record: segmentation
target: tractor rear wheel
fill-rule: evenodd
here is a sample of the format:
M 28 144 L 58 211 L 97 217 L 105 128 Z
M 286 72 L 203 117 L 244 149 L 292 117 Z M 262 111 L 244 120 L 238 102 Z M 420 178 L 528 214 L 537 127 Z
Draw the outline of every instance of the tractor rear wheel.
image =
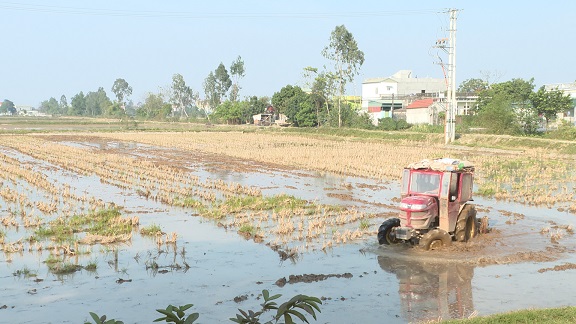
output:
M 457 222 L 454 234 L 456 241 L 462 242 L 466 242 L 473 238 L 477 236 L 478 230 L 479 229 L 478 222 L 476 217 L 477 211 L 473 205 L 466 205 L 461 212 Z
M 452 241 L 450 234 L 443 230 L 439 229 L 433 229 L 423 235 L 420 239 L 419 244 L 423 250 L 435 250 L 444 247 L 450 246 Z
M 400 225 L 400 220 L 397 218 L 392 218 L 385 220 L 379 228 L 378 233 L 377 235 L 379 244 L 388 244 L 386 245 L 398 243 L 398 241 L 392 234 L 392 229 L 395 227 L 399 227 Z

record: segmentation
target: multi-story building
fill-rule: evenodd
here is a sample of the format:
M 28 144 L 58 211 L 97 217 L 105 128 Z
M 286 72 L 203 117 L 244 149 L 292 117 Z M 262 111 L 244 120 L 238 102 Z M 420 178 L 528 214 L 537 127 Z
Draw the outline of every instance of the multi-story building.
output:
M 411 70 L 401 70 L 386 78 L 373 78 L 365 80 L 362 85 L 362 109 L 369 114 L 376 126 L 379 119 L 388 117 L 397 118 L 403 118 L 410 123 L 424 123 L 435 124 L 441 122 L 440 113 L 446 110 L 445 93 L 447 88 L 446 79 L 414 77 Z M 470 96 L 463 94 L 457 94 L 457 115 L 467 115 L 477 100 L 477 96 Z
M 400 70 L 391 76 L 384 78 L 373 78 L 365 80 L 362 85 L 362 109 L 369 113 L 375 124 L 382 118 L 389 117 L 393 117 L 395 110 L 404 108 L 413 101 L 425 98 L 437 98 L 445 92 L 446 88 L 446 83 L 444 79 L 426 78 L 419 78 L 414 76 L 411 70 Z
M 576 82 L 571 83 L 561 83 L 544 85 L 545 90 L 549 91 L 554 90 L 560 90 L 567 94 L 571 96 L 573 104 L 571 110 L 560 114 L 558 117 L 569 121 L 572 123 L 576 123 Z

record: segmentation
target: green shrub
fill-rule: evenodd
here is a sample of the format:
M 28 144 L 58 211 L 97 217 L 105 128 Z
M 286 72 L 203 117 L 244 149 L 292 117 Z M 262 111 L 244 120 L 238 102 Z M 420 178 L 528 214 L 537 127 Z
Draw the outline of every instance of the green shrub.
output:
M 263 323 L 269 324 L 272 323 L 278 323 L 281 319 L 285 323 L 294 323 L 293 317 L 297 318 L 306 323 L 309 323 L 306 314 L 311 315 L 316 321 L 316 311 L 321 312 L 319 306 L 322 302 L 319 298 L 313 297 L 300 294 L 293 297 L 288 301 L 278 306 L 275 300 L 281 297 L 281 294 L 270 296 L 269 290 L 262 290 L 262 296 L 265 302 L 261 304 L 261 310 L 255 312 L 251 310 L 247 311 L 239 309 L 239 313 L 234 318 L 230 318 L 230 321 L 242 324 L 247 323 L 257 324 L 261 323 L 260 316 L 266 312 L 272 310 L 276 310 L 276 313 L 271 320 Z M 192 313 L 186 317 L 186 311 L 191 308 L 194 304 L 186 304 L 188 305 L 178 306 L 169 305 L 164 309 L 155 310 L 165 316 L 153 320 L 155 322 L 162 322 L 180 324 L 192 324 L 200 317 L 199 313 Z M 106 315 L 100 316 L 90 311 L 90 315 L 95 324 L 123 324 L 123 322 L 112 319 L 106 321 Z M 85 324 L 90 324 L 90 322 L 85 322 Z
M 383 130 L 389 131 L 392 130 L 396 130 L 397 128 L 397 124 L 395 120 L 389 117 L 387 117 L 385 118 L 379 119 L 378 129 Z

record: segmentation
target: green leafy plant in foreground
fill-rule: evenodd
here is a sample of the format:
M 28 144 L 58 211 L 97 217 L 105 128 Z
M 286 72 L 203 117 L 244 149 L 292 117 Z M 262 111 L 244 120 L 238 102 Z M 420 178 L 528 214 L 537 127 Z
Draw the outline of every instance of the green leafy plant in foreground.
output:
M 186 304 L 188 305 L 181 306 L 175 307 L 177 306 L 170 305 L 165 309 L 157 309 L 156 311 L 166 316 L 154 320 L 154 322 L 159 322 L 164 321 L 168 323 L 185 324 L 190 324 L 195 322 L 199 317 L 199 313 L 192 313 L 186 317 L 185 311 L 192 307 L 194 304 Z
M 121 321 L 118 321 L 113 319 L 107 320 L 106 319 L 106 315 L 104 315 L 101 317 L 100 317 L 96 314 L 92 312 L 89 313 L 94 321 L 95 324 L 125 324 Z M 85 324 L 90 324 L 90 322 L 86 322 Z
M 270 296 L 269 290 L 262 290 L 263 301 L 261 310 L 255 312 L 251 310 L 247 311 L 239 309 L 239 314 L 234 318 L 230 318 L 230 321 L 241 324 L 260 324 L 260 316 L 267 311 L 276 310 L 276 313 L 270 321 L 264 322 L 264 324 L 269 324 L 278 323 L 281 319 L 287 324 L 295 323 L 293 317 L 298 319 L 306 323 L 310 323 L 306 317 L 306 313 L 312 316 L 316 321 L 316 311 L 321 312 L 319 306 L 322 302 L 318 298 L 300 294 L 293 297 L 288 301 L 279 306 L 274 300 L 281 298 L 281 294 Z M 200 317 L 199 313 L 193 313 L 186 316 L 186 311 L 191 308 L 194 304 L 189 304 L 181 306 L 176 306 L 170 305 L 163 309 L 155 310 L 165 316 L 153 320 L 155 322 L 162 322 L 180 324 L 192 324 Z M 90 314 L 95 324 L 123 324 L 123 322 L 112 319 L 107 320 L 105 315 L 100 317 L 91 311 Z M 84 324 L 90 324 L 89 321 Z
M 239 309 L 240 314 L 236 314 L 236 318 L 230 318 L 231 321 L 242 324 L 247 323 L 261 323 L 259 320 L 260 315 L 269 310 L 278 310 L 272 321 L 265 322 L 266 324 L 273 323 L 277 323 L 282 317 L 286 324 L 294 323 L 292 316 L 295 316 L 305 323 L 309 323 L 305 315 L 297 309 L 301 309 L 311 315 L 316 321 L 316 315 L 315 310 L 321 312 L 318 305 L 322 303 L 320 299 L 313 297 L 300 294 L 295 296 L 288 301 L 282 304 L 278 307 L 276 302 L 272 301 L 281 297 L 281 294 L 270 296 L 268 290 L 263 290 L 262 293 L 264 300 L 261 311 L 256 312 L 250 311 L 246 312 Z

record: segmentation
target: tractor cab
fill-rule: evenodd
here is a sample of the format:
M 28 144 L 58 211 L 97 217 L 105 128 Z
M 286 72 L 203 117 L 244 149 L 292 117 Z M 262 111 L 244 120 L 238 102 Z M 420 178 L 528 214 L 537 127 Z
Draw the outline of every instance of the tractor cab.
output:
M 475 216 L 476 212 L 473 205 L 468 202 L 472 200 L 473 173 L 474 169 L 472 164 L 466 161 L 445 158 L 434 160 L 424 160 L 420 162 L 411 164 L 403 169 L 402 178 L 400 211 L 398 218 L 389 219 L 382 224 L 379 231 L 379 240 L 381 244 L 387 244 L 399 241 L 408 241 L 416 245 L 423 239 L 426 244 L 428 237 L 432 237 L 434 241 L 440 241 L 447 245 L 455 236 L 457 240 L 463 240 L 475 235 L 477 229 Z M 470 232 L 466 233 L 466 221 L 473 214 L 473 219 L 468 227 L 474 225 L 473 229 L 468 228 Z

